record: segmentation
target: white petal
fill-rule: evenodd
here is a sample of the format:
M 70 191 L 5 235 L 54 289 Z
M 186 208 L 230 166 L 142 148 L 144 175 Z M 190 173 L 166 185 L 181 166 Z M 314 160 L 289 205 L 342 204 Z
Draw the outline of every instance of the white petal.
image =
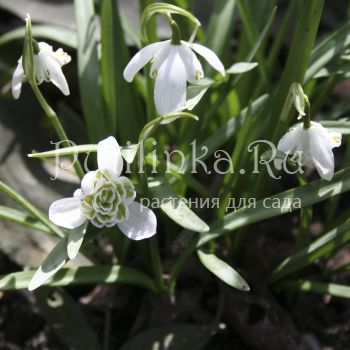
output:
M 216 70 L 223 76 L 225 76 L 225 69 L 222 63 L 218 57 L 213 51 L 202 45 L 194 43 L 190 44 L 183 42 L 182 42 L 198 53 L 200 55 Z
M 98 143 L 97 152 L 97 156 L 98 166 L 99 170 L 108 170 L 117 177 L 121 174 L 123 167 L 123 161 L 119 144 L 114 137 L 111 136 L 103 140 Z
M 169 44 L 169 40 L 165 41 L 151 44 L 141 49 L 131 60 L 126 67 L 123 73 L 124 79 L 129 82 L 133 80 L 138 71 L 142 68 L 153 58 L 157 51 Z
M 48 76 L 50 80 L 56 87 L 60 89 L 62 93 L 66 96 L 70 94 L 69 88 L 65 77 L 62 71 L 60 64 L 51 57 L 43 52 L 40 52 L 37 57 L 40 61 L 41 67 L 45 70 L 46 76 Z M 37 70 L 36 73 L 37 75 Z
M 19 59 L 18 64 L 15 71 L 14 72 L 12 80 L 12 94 L 15 99 L 18 99 L 20 95 L 21 91 L 22 83 L 25 78 L 25 75 L 23 69 L 22 62 L 22 58 Z
M 94 185 L 96 176 L 96 172 L 94 171 L 88 171 L 90 172 L 86 173 L 81 182 L 81 189 L 84 195 L 88 195 L 92 193 L 94 189 Z M 75 194 L 74 197 L 76 197 Z
M 329 181 L 331 180 L 334 174 L 334 156 L 330 145 L 327 136 L 328 131 L 319 124 L 314 122 L 311 127 L 307 131 L 309 135 L 310 143 L 310 151 L 313 162 L 320 176 L 325 179 Z
M 298 127 L 290 129 L 280 140 L 277 146 L 278 150 L 289 155 L 292 155 L 296 151 L 298 146 L 298 142 L 300 141 L 300 136 L 302 128 L 303 127 L 299 126 Z M 275 159 L 274 162 L 275 167 L 280 170 L 283 160 L 279 159 Z
M 153 211 L 143 206 L 136 202 L 132 202 L 128 207 L 129 211 L 129 218 L 126 220 L 118 224 L 119 229 L 129 238 L 135 240 L 140 240 L 148 238 L 152 236 L 156 233 L 157 225 L 157 220 L 155 215 Z
M 66 198 L 56 201 L 52 203 L 49 209 L 49 219 L 54 223 L 59 226 L 69 229 L 73 229 L 83 224 L 86 220 L 85 216 L 81 213 L 80 206 L 81 201 L 77 198 L 72 197 L 70 198 Z
M 203 70 L 201 64 L 191 49 L 184 45 L 181 45 L 179 49 L 179 53 L 185 67 L 187 75 L 187 79 L 189 83 L 195 84 L 199 81 L 198 80 L 202 79 L 204 76 Z
M 329 140 L 330 140 L 330 144 L 331 148 L 339 147 L 341 145 L 342 135 L 340 133 L 336 132 L 328 132 Z
M 39 45 L 40 51 L 46 52 L 44 53 L 48 54 L 50 54 L 48 53 L 53 52 L 53 47 L 45 42 L 38 42 L 38 47 Z
M 159 69 L 156 79 L 154 98 L 157 109 L 160 115 L 164 115 L 178 110 L 184 106 L 186 98 L 186 81 L 187 77 L 185 68 L 178 52 L 178 46 L 171 46 L 171 48 L 168 56 Z
M 82 190 L 80 189 L 78 189 L 74 191 L 73 196 L 73 197 L 78 198 L 79 198 L 79 199 L 83 197 L 84 194 Z
M 169 44 L 161 49 L 155 54 L 151 67 L 150 74 L 151 78 L 155 78 L 157 75 L 158 71 L 160 67 L 168 56 L 171 47 Z

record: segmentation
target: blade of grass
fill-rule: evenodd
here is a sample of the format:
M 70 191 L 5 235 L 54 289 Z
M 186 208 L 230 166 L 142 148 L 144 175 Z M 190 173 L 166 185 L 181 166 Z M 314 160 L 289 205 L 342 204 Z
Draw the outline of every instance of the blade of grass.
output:
M 66 27 L 55 25 L 32 25 L 32 33 L 34 37 L 38 38 L 42 38 L 52 40 L 65 45 L 72 48 L 77 48 L 77 37 L 75 31 Z M 0 36 L 0 46 L 7 44 L 15 40 L 24 39 L 25 31 L 22 27 L 11 30 Z
M 41 222 L 59 237 L 64 237 L 64 232 L 50 221 L 47 216 L 21 195 L 17 192 L 1 181 L 0 182 L 0 191 L 2 192 L 11 198 L 35 218 Z
M 299 250 L 294 254 L 286 259 L 275 269 L 270 278 L 270 282 L 274 283 L 288 275 L 305 267 L 312 264 L 322 257 L 327 257 L 337 251 L 347 243 L 350 239 L 350 223 L 348 220 L 346 223 L 332 230 L 315 241 L 308 246 Z
M 101 33 L 102 37 L 101 66 L 101 75 L 103 94 L 107 123 L 110 133 L 115 134 L 118 129 L 118 138 L 123 143 L 136 140 L 142 126 L 147 121 L 143 118 L 139 107 L 138 98 L 133 91 L 133 86 L 127 83 L 123 77 L 123 71 L 129 60 L 128 50 L 126 46 L 117 4 L 114 0 L 103 0 L 101 14 Z
M 103 106 L 102 92 L 100 82 L 100 64 L 98 58 L 98 31 L 93 0 L 75 0 L 75 7 L 78 47 L 78 73 L 82 108 L 86 122 L 89 139 L 90 142 L 97 142 L 103 137 L 109 134 L 107 127 Z
M 156 291 L 156 287 L 154 281 L 149 277 L 143 273 L 134 269 L 129 268 L 116 265 L 108 266 L 104 266 L 94 266 L 71 268 L 64 268 L 57 272 L 51 279 L 44 283 L 44 285 L 52 287 L 61 287 L 69 285 L 84 285 L 102 283 L 110 284 L 117 283 L 128 284 L 145 288 L 154 292 Z M 30 281 L 36 271 L 26 271 L 24 272 L 13 273 L 0 277 L 0 291 L 24 289 L 28 287 Z
M 290 291 L 300 291 L 310 293 L 315 293 L 325 295 L 327 294 L 336 297 L 350 299 L 350 287 L 348 286 L 331 283 L 321 282 L 306 280 L 297 280 L 295 281 L 289 281 L 282 284 L 278 285 L 277 289 L 286 289 Z
M 46 234 L 53 235 L 53 231 L 37 219 L 23 212 L 10 208 L 4 206 L 0 206 L 0 218 L 2 219 L 9 220 L 16 223 L 27 227 L 44 233 Z
M 255 206 L 249 207 L 244 207 L 226 215 L 222 218 L 210 225 L 210 231 L 201 235 L 190 243 L 181 254 L 172 269 L 169 280 L 169 284 L 174 284 L 178 274 L 182 269 L 187 260 L 195 250 L 206 244 L 227 234 L 231 234 L 237 231 L 237 229 L 251 224 L 260 221 L 288 213 L 301 208 L 292 205 L 293 199 L 297 198 L 302 203 L 301 207 L 308 207 L 312 205 L 328 199 L 339 194 L 350 190 L 350 169 L 349 167 L 336 173 L 332 181 L 328 182 L 323 180 L 319 180 L 308 184 L 308 185 L 295 188 L 266 198 L 262 200 L 257 201 Z M 282 205 L 279 207 L 271 207 L 272 201 L 278 201 Z M 291 205 L 282 206 L 285 200 Z M 267 199 L 269 204 L 267 206 Z

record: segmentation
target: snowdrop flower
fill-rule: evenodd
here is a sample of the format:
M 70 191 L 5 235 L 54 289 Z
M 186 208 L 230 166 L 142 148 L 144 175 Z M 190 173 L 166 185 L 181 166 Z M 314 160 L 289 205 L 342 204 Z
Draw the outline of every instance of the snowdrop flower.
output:
M 61 67 L 71 61 L 71 57 L 60 48 L 56 51 L 53 51 L 53 47 L 44 42 L 38 42 L 39 53 L 34 53 L 33 59 L 34 65 L 34 72 L 37 84 L 41 84 L 43 81 L 50 82 L 50 81 L 58 88 L 59 88 L 64 95 L 69 95 L 69 88 Z M 12 94 L 15 99 L 19 98 L 21 91 L 22 84 L 26 79 L 22 64 L 22 56 L 18 61 L 17 67 L 13 75 L 12 82 Z
M 213 51 L 199 44 L 186 42 L 180 40 L 175 45 L 173 39 L 161 42 L 153 43 L 141 49 L 131 60 L 124 70 L 124 79 L 129 82 L 133 80 L 135 76 L 146 64 L 152 60 L 152 64 L 150 74 L 152 78 L 156 78 L 154 96 L 156 107 L 160 115 L 164 115 L 180 109 L 185 105 L 186 97 L 186 81 L 193 84 L 197 82 L 204 77 L 202 66 L 195 54 L 196 53 L 204 57 L 211 66 L 225 76 L 225 70 L 221 61 Z
M 314 165 L 322 178 L 329 181 L 333 178 L 334 172 L 334 156 L 332 150 L 335 147 L 339 147 L 341 143 L 341 134 L 336 132 L 330 132 L 320 124 L 316 122 L 311 122 L 310 128 L 304 128 L 303 123 L 289 130 L 281 139 L 278 144 L 277 149 L 289 155 L 296 154 L 301 156 L 302 165 Z M 277 169 L 281 169 L 282 160 L 276 158 L 274 162 Z
M 120 176 L 123 168 L 123 161 L 118 143 L 114 137 L 110 137 L 98 143 L 97 154 L 98 166 L 98 170 L 88 172 L 81 181 L 81 188 L 75 191 L 73 197 L 58 200 L 51 204 L 49 211 L 49 217 L 56 225 L 71 229 L 78 227 L 83 224 L 88 220 L 95 226 L 99 228 L 117 226 L 129 239 L 138 240 L 148 238 L 152 236 L 156 233 L 157 220 L 153 211 L 134 201 L 136 194 L 134 187 L 130 180 L 126 177 Z

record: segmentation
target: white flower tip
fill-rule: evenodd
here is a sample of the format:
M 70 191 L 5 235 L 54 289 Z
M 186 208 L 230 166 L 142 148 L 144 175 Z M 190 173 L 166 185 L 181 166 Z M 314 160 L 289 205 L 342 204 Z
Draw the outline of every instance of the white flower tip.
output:
M 26 21 L 26 22 L 31 20 L 31 17 L 29 13 L 26 13 L 24 20 Z
M 128 82 L 131 83 L 133 81 L 134 77 L 133 73 L 132 75 L 128 68 L 128 65 L 124 70 L 123 75 L 124 79 Z
M 28 291 L 32 292 L 33 291 L 36 289 L 40 286 L 39 284 L 35 282 L 33 284 L 33 280 L 32 282 L 31 280 L 28 286 Z
M 331 181 L 334 175 L 334 171 L 329 171 L 329 172 L 321 174 L 320 173 L 321 178 L 327 181 Z

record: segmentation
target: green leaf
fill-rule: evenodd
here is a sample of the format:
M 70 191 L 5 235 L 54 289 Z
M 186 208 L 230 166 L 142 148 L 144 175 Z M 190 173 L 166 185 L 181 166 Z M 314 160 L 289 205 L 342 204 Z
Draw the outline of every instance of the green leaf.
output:
M 313 50 L 310 58 L 310 62 L 307 70 L 305 76 L 304 82 L 307 82 L 315 76 L 320 70 L 337 57 L 341 55 L 350 44 L 350 21 L 348 21 L 337 29 L 331 32 L 321 40 Z
M 121 348 L 120 350 L 176 350 L 202 350 L 215 333 L 215 329 L 211 326 L 203 326 L 188 324 L 178 324 L 176 325 L 170 325 L 152 329 L 143 332 L 131 339 L 125 344 Z
M 312 264 L 321 258 L 333 255 L 335 253 L 347 243 L 350 239 L 350 221 L 348 221 L 319 238 L 308 246 L 299 250 L 294 254 L 286 259 L 275 269 L 270 278 L 270 282 L 273 283 L 292 273 Z
M 65 45 L 72 48 L 77 48 L 77 39 L 76 32 L 69 28 L 57 25 L 32 25 L 32 33 L 33 37 L 38 38 L 42 38 L 52 40 Z M 16 28 L 0 36 L 0 46 L 11 42 L 19 39 L 23 39 L 26 31 L 22 28 Z
M 80 350 L 98 350 L 102 349 L 100 345 L 97 337 L 94 331 L 88 323 L 86 318 L 79 305 L 70 295 L 63 290 L 57 290 L 53 291 L 49 289 L 40 289 L 34 293 L 41 314 L 45 317 L 52 328 L 61 339 L 63 343 L 67 345 L 69 349 Z
M 319 121 L 322 125 L 330 131 L 334 132 L 338 132 L 344 135 L 349 135 L 350 133 L 350 121 L 348 118 L 344 118 L 346 119 L 343 119 L 335 121 L 327 121 L 323 120 Z
M 42 223 L 55 234 L 59 237 L 64 237 L 64 232 L 50 221 L 47 216 L 43 213 L 31 203 L 22 196 L 0 180 L 0 192 L 4 193 L 11 198 L 24 209 L 35 218 L 39 220 Z
M 256 62 L 239 62 L 234 64 L 228 69 L 226 71 L 227 74 L 242 74 L 252 70 L 253 69 L 257 66 L 258 66 L 258 63 Z
M 28 154 L 28 157 L 33 158 L 46 158 L 60 156 L 71 155 L 75 155 L 81 153 L 97 152 L 97 144 L 85 144 L 87 145 L 82 145 L 66 147 L 54 150 L 42 152 L 40 152 Z
M 240 274 L 225 262 L 217 257 L 217 256 L 211 253 L 206 252 L 200 249 L 196 251 L 202 264 L 210 271 L 225 283 L 234 288 L 243 291 L 249 291 L 250 287 Z
M 79 227 L 75 228 L 76 229 L 67 230 L 67 252 L 68 258 L 72 260 L 76 257 L 83 242 L 87 227 L 87 223 L 85 223 Z
M 312 281 L 308 280 L 298 280 L 296 281 L 289 281 L 282 284 L 278 285 L 278 289 L 279 288 L 290 290 L 299 291 L 310 293 L 316 293 L 324 295 L 327 294 L 336 297 L 350 299 L 350 287 L 348 286 L 330 283 Z
M 102 0 L 101 17 L 101 77 L 104 102 L 109 131 L 112 135 L 118 130 L 118 139 L 123 143 L 136 139 L 140 130 L 144 122 L 138 113 L 138 97 L 134 92 L 133 86 L 126 82 L 123 77 L 123 72 L 125 67 L 129 61 L 129 55 L 125 40 L 116 0 Z
M 80 153 L 84 153 L 97 152 L 97 144 L 85 144 L 87 145 L 82 145 L 66 147 L 50 151 L 33 153 L 28 155 L 28 157 L 33 158 L 46 158 L 63 156 L 68 155 L 76 155 Z M 139 144 L 131 144 L 120 148 L 123 157 L 128 163 L 132 163 L 135 157 L 139 147 Z
M 117 283 L 128 284 L 142 287 L 150 290 L 154 292 L 157 290 L 153 280 L 143 273 L 134 269 L 116 265 L 111 266 L 89 266 L 73 268 L 64 268 L 59 271 L 51 278 L 45 281 L 42 285 L 54 287 L 73 285 L 82 285 L 102 283 Z M 35 273 L 35 271 L 27 271 L 21 272 L 13 273 L 0 277 L 0 290 L 17 290 L 27 288 Z
M 10 208 L 4 206 L 0 206 L 0 218 L 7 220 L 9 220 L 16 223 L 30 228 L 50 235 L 53 235 L 53 233 L 51 229 L 50 229 L 40 221 L 32 216 L 29 215 L 23 212 Z
M 301 207 L 307 207 L 317 203 L 321 202 L 346 191 L 350 190 L 350 166 L 336 173 L 331 181 L 320 180 L 268 197 L 262 200 L 257 201 L 256 204 L 250 207 L 244 207 L 226 215 L 223 218 L 216 221 L 210 226 L 210 231 L 195 238 L 186 248 L 181 254 L 173 268 L 169 280 L 169 285 L 173 284 L 177 275 L 187 260 L 195 250 L 214 240 L 227 234 L 235 233 L 237 229 L 260 221 L 288 213 L 298 209 L 298 206 L 293 205 L 293 199 L 298 198 L 301 203 Z M 271 206 L 273 201 L 278 201 L 281 205 L 276 207 Z M 286 200 L 290 205 L 281 204 Z
M 160 203 L 160 207 L 164 213 L 168 216 L 175 222 L 184 228 L 196 232 L 205 232 L 209 230 L 208 225 L 201 219 L 185 204 L 184 199 L 179 197 L 171 188 L 165 179 L 162 180 L 150 178 L 148 182 L 149 189 L 153 197 L 157 199 Z
M 198 145 L 196 145 L 195 154 L 202 154 L 202 149 L 206 149 L 209 151 L 200 158 L 203 162 L 227 142 L 232 139 L 239 129 L 244 122 L 248 112 L 248 108 L 244 108 L 235 118 L 230 118 L 228 122 L 221 127 L 214 133 L 209 136 L 205 141 Z M 267 94 L 255 99 L 251 105 L 251 113 L 256 114 L 259 109 L 263 107 L 268 98 Z M 184 165 L 183 171 L 185 172 L 189 171 L 192 165 L 192 160 L 191 156 L 187 156 Z
M 206 92 L 210 86 L 211 86 L 212 82 L 207 80 L 206 84 L 195 85 L 191 85 L 187 87 L 187 99 L 183 108 L 184 110 L 186 109 L 191 111 L 199 103 Z
M 210 19 L 206 33 L 205 45 L 216 53 L 218 57 L 222 58 L 228 54 L 229 45 L 226 44 L 232 39 L 233 31 L 233 26 L 235 18 L 234 13 L 235 5 L 237 0 L 217 0 L 213 2 L 213 9 L 211 13 Z M 207 65 L 206 70 L 206 75 L 211 75 L 213 69 Z
M 287 94 L 292 83 L 295 82 L 302 84 L 305 78 L 305 74 L 317 33 L 324 4 L 324 0 L 311 0 L 304 3 L 302 12 L 298 19 L 297 25 L 290 48 L 286 64 L 279 85 L 276 90 L 276 94 L 270 102 L 273 107 L 267 130 L 270 135 L 267 135 L 272 142 L 276 142 L 284 132 L 286 123 L 280 121 L 280 115 L 282 111 Z
M 339 194 L 350 190 L 350 166 L 336 173 L 331 181 L 320 180 L 312 182 L 307 185 L 294 188 L 266 198 L 262 200 L 257 201 L 255 206 L 242 208 L 226 215 L 212 224 L 210 228 L 211 233 L 202 236 L 199 246 L 205 243 L 207 239 L 211 240 L 233 231 L 238 228 L 266 219 L 278 216 L 299 209 L 297 205 L 293 207 L 293 200 L 296 199 L 301 202 L 301 207 L 307 207 L 326 200 Z M 274 201 L 282 204 L 274 208 L 270 205 Z
M 90 142 L 97 142 L 103 137 L 109 134 L 107 128 L 103 105 L 102 92 L 100 84 L 100 63 L 98 57 L 98 33 L 97 20 L 94 8 L 94 0 L 75 0 L 75 7 L 78 47 L 78 72 L 80 91 L 81 103 L 86 122 L 87 130 Z
M 260 34 L 253 16 L 253 14 L 249 5 L 246 1 L 237 0 L 237 4 L 244 27 L 245 33 L 246 31 L 248 41 L 250 46 L 254 46 L 258 40 Z M 268 80 L 267 63 L 266 58 L 261 50 L 257 50 L 256 55 L 259 63 L 258 67 L 260 74 L 262 82 L 264 83 Z
M 36 289 L 42 285 L 54 275 L 58 271 L 64 266 L 69 259 L 67 252 L 67 237 L 63 237 L 57 244 L 37 270 L 31 280 L 28 286 L 28 290 L 32 291 Z

